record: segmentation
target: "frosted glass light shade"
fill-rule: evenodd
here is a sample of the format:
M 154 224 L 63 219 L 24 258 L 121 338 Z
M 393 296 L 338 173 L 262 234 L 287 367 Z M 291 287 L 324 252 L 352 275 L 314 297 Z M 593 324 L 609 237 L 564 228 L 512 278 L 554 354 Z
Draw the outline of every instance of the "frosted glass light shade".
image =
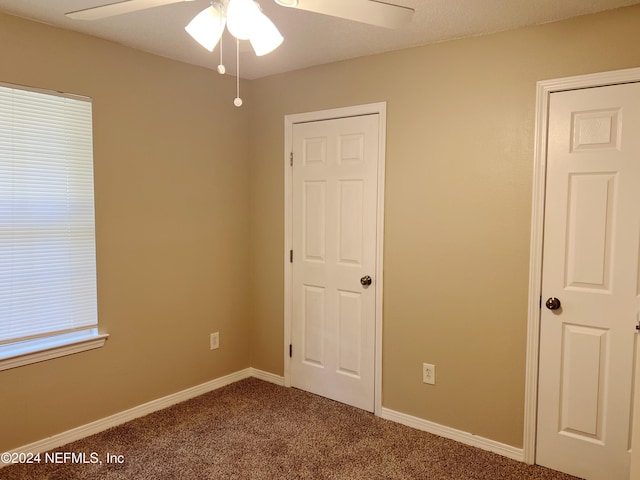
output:
M 230 33 L 236 38 L 242 40 L 248 40 L 256 29 L 256 22 L 261 14 L 259 8 L 253 0 L 231 0 L 228 5 L 227 10 L 227 27 Z
M 270 19 L 261 12 L 258 12 L 254 22 L 254 29 L 249 39 L 252 46 L 257 56 L 261 56 L 269 53 L 277 48 L 283 41 L 283 37 Z
M 208 50 L 212 52 L 219 41 L 224 29 L 225 23 L 225 19 L 219 10 L 213 6 L 210 6 L 202 11 L 192 19 L 185 29 L 195 40 Z

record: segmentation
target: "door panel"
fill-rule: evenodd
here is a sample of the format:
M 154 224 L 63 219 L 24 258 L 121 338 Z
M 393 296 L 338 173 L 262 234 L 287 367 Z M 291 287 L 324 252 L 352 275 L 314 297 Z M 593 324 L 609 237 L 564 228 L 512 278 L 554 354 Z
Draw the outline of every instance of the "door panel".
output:
M 536 463 L 592 480 L 628 479 L 632 379 L 634 371 L 635 328 L 640 304 L 638 295 L 640 224 L 640 84 L 627 84 L 550 94 L 543 261 L 537 442 Z M 544 301 L 552 296 L 560 299 L 561 307 L 553 310 L 544 307 Z
M 325 330 L 325 288 L 308 285 L 304 285 L 303 315 L 302 336 L 305 342 L 302 346 L 303 360 L 306 364 L 318 367 L 323 367 L 325 363 L 323 333 Z
M 602 442 L 602 411 L 601 407 L 604 397 L 604 387 L 607 383 L 605 360 L 608 356 L 608 331 L 601 329 L 565 324 L 563 334 L 562 357 L 562 383 L 560 387 L 560 400 L 561 404 L 560 421 L 560 431 L 586 440 L 590 439 Z
M 303 184 L 303 205 L 304 243 L 304 257 L 305 261 L 318 262 L 323 263 L 325 259 L 326 241 L 326 182 L 322 181 L 308 181 Z
M 566 286 L 589 289 L 608 290 L 609 286 L 611 249 L 611 232 L 613 216 L 613 201 L 615 194 L 615 173 L 599 173 L 595 174 L 569 174 L 569 204 L 568 225 Z
M 291 385 L 296 387 L 370 411 L 374 410 L 375 313 L 375 288 L 361 285 L 360 279 L 365 276 L 373 277 L 376 270 L 377 174 L 378 168 L 378 115 L 361 116 L 297 124 L 293 125 L 292 223 L 294 259 L 292 270 L 292 335 Z
M 338 259 L 339 263 L 348 265 L 361 266 L 363 254 L 363 226 L 364 206 L 363 202 L 364 196 L 364 182 L 361 180 L 339 180 L 339 190 L 340 194 L 339 201 L 339 219 L 338 230 L 339 248 Z
M 361 370 L 362 330 L 362 295 L 358 293 L 342 291 L 338 291 L 338 334 L 337 357 L 337 370 L 338 372 L 360 378 Z

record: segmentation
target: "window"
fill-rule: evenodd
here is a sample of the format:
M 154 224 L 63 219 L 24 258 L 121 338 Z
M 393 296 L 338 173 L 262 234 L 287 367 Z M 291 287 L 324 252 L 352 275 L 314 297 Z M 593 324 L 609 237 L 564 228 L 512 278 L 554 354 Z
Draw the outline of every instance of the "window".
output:
M 96 280 L 92 136 L 92 107 L 90 99 L 0 84 L 0 370 L 103 346 L 106 336 L 98 334 Z

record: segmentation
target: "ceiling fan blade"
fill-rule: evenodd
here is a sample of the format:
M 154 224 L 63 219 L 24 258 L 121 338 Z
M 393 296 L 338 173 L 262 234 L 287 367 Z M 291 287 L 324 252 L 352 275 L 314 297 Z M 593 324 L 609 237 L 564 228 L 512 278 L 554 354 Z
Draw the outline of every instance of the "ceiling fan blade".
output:
M 351 20 L 387 28 L 399 28 L 410 23 L 415 11 L 411 8 L 375 0 L 298 0 L 297 5 L 289 7 Z
M 137 11 L 180 2 L 186 0 L 126 0 L 109 4 L 85 9 L 66 13 L 66 17 L 76 20 L 95 20 Z

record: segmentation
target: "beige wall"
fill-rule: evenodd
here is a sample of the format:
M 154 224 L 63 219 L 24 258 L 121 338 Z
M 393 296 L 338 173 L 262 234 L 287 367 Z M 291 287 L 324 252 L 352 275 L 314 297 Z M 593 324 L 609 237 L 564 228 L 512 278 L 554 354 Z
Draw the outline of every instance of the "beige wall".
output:
M 245 279 L 248 271 L 249 231 L 248 152 L 246 137 L 249 110 L 237 110 L 232 104 L 234 81 L 212 72 L 129 49 L 108 42 L 0 14 L 0 81 L 83 94 L 93 98 L 98 292 L 100 329 L 111 334 L 104 348 L 28 366 L 0 372 L 0 451 L 14 448 L 250 366 L 248 297 Z M 209 351 L 208 335 L 219 330 L 221 349 Z
M 444 43 L 327 65 L 254 81 L 251 142 L 252 367 L 283 374 L 283 116 L 288 114 L 380 101 L 388 102 L 386 169 L 383 350 L 383 406 L 514 446 L 522 447 L 530 223 L 536 80 L 640 66 L 640 6 L 625 9 L 531 28 Z M 437 386 L 429 386 L 421 382 L 421 362 L 437 365 Z

